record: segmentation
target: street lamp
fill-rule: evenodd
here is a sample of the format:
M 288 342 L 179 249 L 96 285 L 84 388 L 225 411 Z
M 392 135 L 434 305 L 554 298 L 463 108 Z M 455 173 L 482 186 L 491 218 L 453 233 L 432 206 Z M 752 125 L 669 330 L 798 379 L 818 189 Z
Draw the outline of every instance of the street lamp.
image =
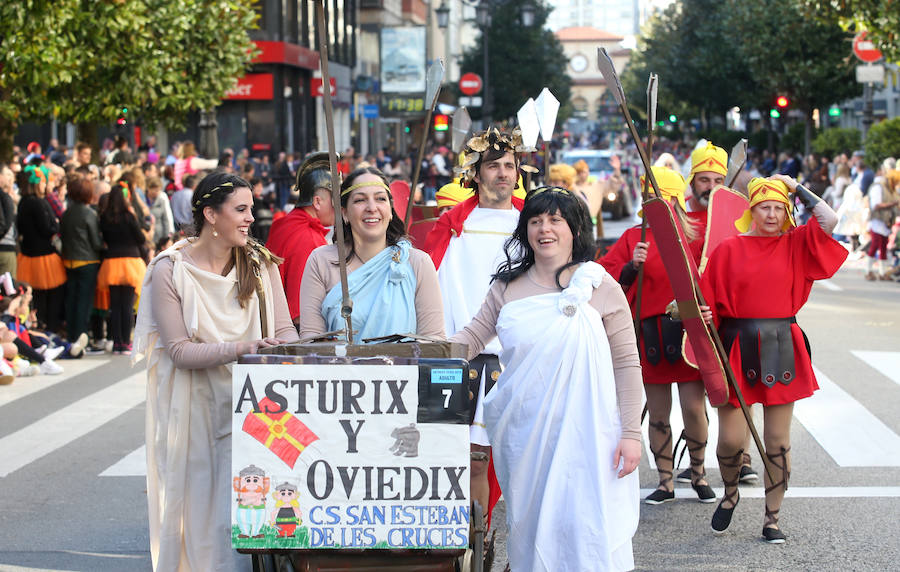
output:
M 435 11 L 437 20 L 437 24 L 439 28 L 445 30 L 449 25 L 450 7 L 447 5 L 446 0 L 442 0 L 440 5 Z M 449 57 L 449 54 L 446 55 Z

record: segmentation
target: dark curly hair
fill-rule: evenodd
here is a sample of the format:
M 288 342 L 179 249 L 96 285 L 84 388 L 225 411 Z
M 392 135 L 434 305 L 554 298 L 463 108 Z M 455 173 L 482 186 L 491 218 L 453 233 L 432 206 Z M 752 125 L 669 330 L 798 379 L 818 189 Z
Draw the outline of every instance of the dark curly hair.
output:
M 542 214 L 553 215 L 559 213 L 566 221 L 573 235 L 572 260 L 556 271 L 556 285 L 562 289 L 559 279 L 565 269 L 594 259 L 594 243 L 590 217 L 586 204 L 566 189 L 559 187 L 540 187 L 530 192 L 527 196 L 515 230 L 504 246 L 505 259 L 491 279 L 508 283 L 525 273 L 535 262 L 534 251 L 528 241 L 527 232 L 529 220 Z

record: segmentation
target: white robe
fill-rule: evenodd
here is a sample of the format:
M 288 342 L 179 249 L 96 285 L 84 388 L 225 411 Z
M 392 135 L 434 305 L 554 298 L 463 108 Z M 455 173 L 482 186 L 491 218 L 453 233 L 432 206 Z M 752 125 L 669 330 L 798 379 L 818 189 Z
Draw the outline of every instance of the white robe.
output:
M 237 277 L 234 269 L 225 277 L 198 268 L 184 261 L 180 249 L 188 243 L 183 240 L 157 257 L 148 268 L 135 331 L 135 359 L 146 351 L 148 372 L 146 424 L 147 472 L 151 555 L 155 571 L 219 571 L 250 570 L 252 559 L 231 549 L 231 365 L 189 370 L 176 368 L 161 343 L 156 326 L 158 318 L 151 306 L 150 286 L 155 262 L 166 255 L 173 259 L 173 285 L 181 300 L 182 315 L 164 316 L 173 320 L 182 319 L 193 341 L 207 344 L 262 339 L 258 299 L 255 294 L 243 309 L 237 302 Z M 262 272 L 266 296 L 267 314 L 271 325 L 274 318 L 273 295 L 267 272 Z
M 606 270 L 591 261 L 582 265 L 574 274 L 569 287 L 562 292 L 528 297 L 503 305 L 495 327 L 503 348 L 500 358 L 505 369 L 485 402 L 485 420 L 493 450 L 495 468 L 507 505 L 509 563 L 513 571 L 627 570 L 634 567 L 630 540 L 637 527 L 639 515 L 639 494 L 637 470 L 620 480 L 612 465 L 614 452 L 622 436 L 610 349 L 601 315 L 589 303 L 594 288 L 600 284 Z

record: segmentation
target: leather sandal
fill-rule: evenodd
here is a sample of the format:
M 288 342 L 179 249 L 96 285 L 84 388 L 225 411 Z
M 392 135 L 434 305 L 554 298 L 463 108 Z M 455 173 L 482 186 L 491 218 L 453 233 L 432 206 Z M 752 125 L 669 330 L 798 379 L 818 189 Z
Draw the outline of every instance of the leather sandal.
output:
M 648 427 L 665 435 L 665 439 L 658 450 L 653 450 L 652 445 L 650 448 L 651 452 L 654 456 L 660 477 L 659 483 L 657 489 L 643 500 L 646 504 L 655 505 L 674 500 L 675 496 L 674 490 L 671 491 L 667 489 L 673 482 L 673 471 L 659 468 L 659 460 L 674 462 L 674 456 L 667 456 L 662 454 L 671 443 L 672 439 L 671 424 L 661 421 L 656 423 L 650 422 Z
M 722 534 L 729 528 L 734 511 L 740 499 L 738 487 L 739 480 L 738 476 L 732 480 L 725 480 L 723 472 L 723 482 L 725 485 L 725 491 L 722 499 L 712 516 L 711 523 L 711 528 L 714 534 Z M 740 450 L 737 454 L 731 457 L 726 457 L 718 456 L 719 466 L 731 468 L 739 471 L 742 460 L 743 450 Z M 732 508 L 724 508 L 723 504 L 727 502 L 732 503 Z M 734 489 L 729 493 L 729 488 Z

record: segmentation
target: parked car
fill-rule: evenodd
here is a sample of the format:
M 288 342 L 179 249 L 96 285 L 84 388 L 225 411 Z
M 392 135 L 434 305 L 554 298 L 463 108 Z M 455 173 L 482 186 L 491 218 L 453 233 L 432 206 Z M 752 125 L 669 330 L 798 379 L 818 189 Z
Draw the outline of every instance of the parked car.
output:
M 613 172 L 610 160 L 615 152 L 610 150 L 575 149 L 562 152 L 560 156 L 560 161 L 573 166 L 578 160 L 583 160 L 587 163 L 590 175 L 601 181 L 610 177 Z M 602 210 L 611 213 L 612 220 L 618 220 L 630 214 L 630 202 L 625 186 L 621 188 L 609 191 L 603 199 Z M 629 180 L 627 167 L 622 166 L 621 170 L 625 181 Z

